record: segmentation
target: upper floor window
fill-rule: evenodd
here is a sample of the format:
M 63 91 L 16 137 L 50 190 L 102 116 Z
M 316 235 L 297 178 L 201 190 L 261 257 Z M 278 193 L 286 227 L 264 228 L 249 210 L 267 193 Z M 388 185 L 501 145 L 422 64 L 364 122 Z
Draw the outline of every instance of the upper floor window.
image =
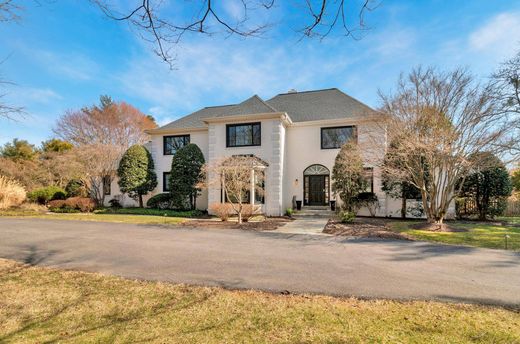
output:
M 177 150 L 190 143 L 190 135 L 176 135 L 174 136 L 163 136 L 163 149 L 164 155 L 173 155 L 175 154 Z
M 355 138 L 356 132 L 356 128 L 353 126 L 340 126 L 342 127 L 337 127 L 321 128 L 321 149 L 332 149 L 339 148 L 346 142 L 351 138 Z
M 226 147 L 258 146 L 262 145 L 261 144 L 261 123 L 249 123 L 245 124 L 230 124 L 226 126 Z

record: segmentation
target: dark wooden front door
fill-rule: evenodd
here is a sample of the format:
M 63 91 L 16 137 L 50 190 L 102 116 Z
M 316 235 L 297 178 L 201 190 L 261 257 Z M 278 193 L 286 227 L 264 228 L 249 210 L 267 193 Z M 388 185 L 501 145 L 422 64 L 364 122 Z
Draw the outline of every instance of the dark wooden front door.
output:
M 309 176 L 309 205 L 326 205 L 326 199 L 325 180 L 326 176 L 314 175 L 316 176 Z

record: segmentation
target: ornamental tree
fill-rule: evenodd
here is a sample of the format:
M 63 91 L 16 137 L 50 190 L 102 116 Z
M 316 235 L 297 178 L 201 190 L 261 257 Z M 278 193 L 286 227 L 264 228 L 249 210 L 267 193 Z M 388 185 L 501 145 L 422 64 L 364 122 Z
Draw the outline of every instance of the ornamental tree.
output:
M 507 197 L 511 195 L 512 189 L 512 185 L 510 177 L 506 167 L 502 161 L 492 154 L 488 152 L 477 153 L 473 158 L 481 162 L 473 168 L 462 184 L 459 196 L 471 199 L 475 202 L 477 212 L 480 220 L 485 220 L 489 217 L 493 217 L 502 214 L 505 209 Z
M 255 156 L 233 156 L 214 160 L 211 164 L 205 166 L 206 173 L 208 177 L 208 186 L 210 186 L 223 191 L 223 200 L 237 216 L 239 224 L 246 220 L 248 216 L 255 214 L 262 209 L 259 204 L 255 206 L 253 196 L 251 193 L 253 191 L 255 195 L 263 196 L 264 192 L 265 170 L 267 163 Z
M 367 182 L 364 174 L 363 161 L 360 154 L 358 146 L 356 143 L 351 140 L 343 145 L 335 159 L 335 162 L 332 173 L 332 191 L 340 197 L 343 209 L 352 213 L 356 209 L 355 199 L 357 195 L 365 190 L 367 186 Z
M 195 144 L 188 144 L 179 149 L 173 157 L 172 161 L 169 184 L 173 207 L 183 209 L 196 209 L 196 199 L 201 190 L 201 185 L 204 180 L 203 168 L 205 161 L 203 154 L 199 147 Z
M 424 210 L 429 223 L 442 224 L 450 205 L 459 192 L 458 186 L 480 162 L 474 153 L 488 151 L 497 156 L 503 156 L 509 152 L 520 148 L 520 138 L 515 116 L 504 116 L 495 95 L 495 90 L 489 85 L 482 85 L 464 69 L 442 72 L 432 68 L 423 69 L 419 67 L 400 79 L 394 93 L 386 96 L 382 95 L 383 106 L 381 110 L 386 116 L 385 128 L 389 142 L 396 142 L 395 146 L 389 146 L 387 157 L 398 162 L 383 166 L 384 172 L 394 179 L 408 181 L 420 191 Z
M 155 173 L 153 160 L 151 155 L 145 147 L 141 145 L 133 145 L 122 156 L 117 172 L 119 179 L 118 183 L 121 191 L 124 193 L 128 193 L 131 198 L 138 199 L 140 207 L 143 207 L 143 201 L 142 196 L 153 190 L 157 185 L 157 178 Z

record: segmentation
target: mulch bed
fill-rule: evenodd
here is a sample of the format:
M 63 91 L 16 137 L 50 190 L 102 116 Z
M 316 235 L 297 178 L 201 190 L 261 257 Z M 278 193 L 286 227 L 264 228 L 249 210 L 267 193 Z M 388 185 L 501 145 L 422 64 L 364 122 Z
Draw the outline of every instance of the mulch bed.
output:
M 329 234 L 345 236 L 372 238 L 407 240 L 415 240 L 411 237 L 402 233 L 395 232 L 386 227 L 386 223 L 383 219 L 363 218 L 357 218 L 351 223 L 342 223 L 336 219 L 330 219 L 325 227 L 323 232 Z
M 258 221 L 244 222 L 241 224 L 239 224 L 235 221 L 221 221 L 217 219 L 209 220 L 202 219 L 198 220 L 193 220 L 187 221 L 182 225 L 189 227 L 199 228 L 216 229 L 239 229 L 243 230 L 264 231 L 270 231 L 275 230 L 279 227 L 294 220 L 286 217 L 269 217 L 262 221 Z

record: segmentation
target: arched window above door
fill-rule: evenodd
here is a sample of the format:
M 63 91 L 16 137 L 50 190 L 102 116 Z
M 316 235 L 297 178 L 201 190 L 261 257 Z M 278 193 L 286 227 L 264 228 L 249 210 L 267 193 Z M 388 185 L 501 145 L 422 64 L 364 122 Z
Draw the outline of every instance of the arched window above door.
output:
M 322 165 L 318 164 L 315 164 L 310 166 L 304 170 L 304 175 L 329 175 L 330 173 L 329 169 Z

